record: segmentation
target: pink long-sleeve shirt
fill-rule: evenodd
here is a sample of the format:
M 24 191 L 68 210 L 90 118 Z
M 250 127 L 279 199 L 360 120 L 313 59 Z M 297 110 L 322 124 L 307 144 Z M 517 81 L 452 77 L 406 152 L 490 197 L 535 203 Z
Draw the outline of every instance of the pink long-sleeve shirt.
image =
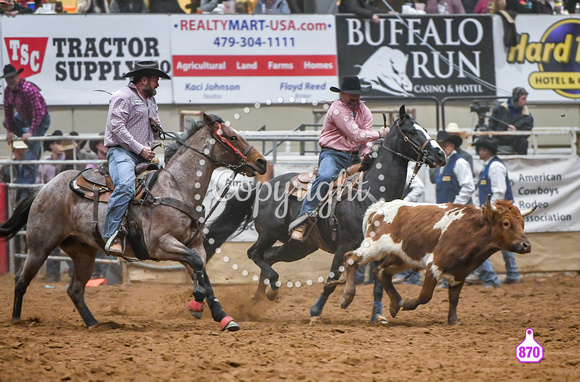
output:
M 379 132 L 373 130 L 373 118 L 370 109 L 361 101 L 354 111 L 345 103 L 340 99 L 333 102 L 326 115 L 319 141 L 319 146 L 344 151 L 360 151 L 361 155 L 372 151 L 373 142 L 379 138 Z

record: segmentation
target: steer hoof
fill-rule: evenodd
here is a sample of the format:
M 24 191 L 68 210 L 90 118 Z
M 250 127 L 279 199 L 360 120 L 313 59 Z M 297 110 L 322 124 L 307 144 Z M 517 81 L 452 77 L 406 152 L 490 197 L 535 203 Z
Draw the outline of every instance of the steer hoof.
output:
M 240 327 L 231 317 L 227 316 L 220 321 L 220 327 L 222 331 L 228 330 L 229 331 L 237 331 L 241 328 Z
M 279 290 L 279 287 L 278 289 L 274 289 L 269 285 L 267 285 L 266 288 L 265 292 L 266 296 L 269 301 L 273 301 L 277 298 Z
M 192 300 L 188 305 L 188 309 L 193 317 L 197 319 L 201 319 L 203 312 L 204 307 L 204 303 L 198 302 L 194 300 Z

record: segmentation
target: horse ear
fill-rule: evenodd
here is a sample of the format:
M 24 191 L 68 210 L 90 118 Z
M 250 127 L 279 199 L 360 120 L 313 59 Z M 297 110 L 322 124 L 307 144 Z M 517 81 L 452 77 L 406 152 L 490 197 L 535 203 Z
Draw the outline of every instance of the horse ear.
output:
M 203 117 L 205 124 L 209 126 L 213 124 L 214 123 L 214 119 L 209 115 L 205 113 L 203 113 Z
M 406 113 L 407 114 L 405 109 L 405 105 L 402 105 L 400 108 L 399 112 L 399 116 L 400 120 L 402 120 L 406 117 Z

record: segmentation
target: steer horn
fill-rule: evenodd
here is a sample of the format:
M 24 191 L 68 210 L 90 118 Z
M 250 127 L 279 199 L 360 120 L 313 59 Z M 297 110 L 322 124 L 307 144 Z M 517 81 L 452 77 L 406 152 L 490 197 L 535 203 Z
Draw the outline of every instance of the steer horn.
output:
M 537 207 L 537 205 L 529 209 L 522 211 L 521 212 L 522 217 L 525 217 L 529 215 L 533 212 L 534 212 Z
M 497 208 L 493 205 L 491 205 L 491 195 L 488 195 L 486 203 L 486 207 L 487 209 L 492 211 L 495 212 L 497 211 Z

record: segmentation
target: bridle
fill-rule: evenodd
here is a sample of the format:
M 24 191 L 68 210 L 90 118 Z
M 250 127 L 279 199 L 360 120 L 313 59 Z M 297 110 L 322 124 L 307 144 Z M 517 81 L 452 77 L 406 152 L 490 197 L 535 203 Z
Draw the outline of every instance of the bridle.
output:
M 405 190 L 410 188 L 412 182 L 420 169 L 425 163 L 427 159 L 428 153 L 426 149 L 428 143 L 434 139 L 430 137 L 420 146 L 415 143 L 405 134 L 401 128 L 402 123 L 407 119 L 407 115 L 401 119 L 399 119 L 395 122 L 395 126 L 397 129 L 398 134 L 402 136 L 404 141 L 414 150 L 418 157 L 415 159 L 408 157 L 385 146 L 385 149 L 393 153 L 398 156 L 403 158 L 409 161 L 412 161 L 416 163 L 414 171 L 408 184 L 405 189 Z M 384 124 L 386 127 L 386 115 L 387 114 L 383 113 L 383 118 Z
M 218 142 L 230 150 L 239 158 L 239 162 L 235 164 L 228 163 L 223 161 L 195 148 L 183 141 L 179 135 L 173 132 L 165 132 L 157 122 L 151 119 L 155 129 L 159 132 L 160 139 L 166 139 L 167 136 L 173 138 L 178 144 L 203 156 L 212 162 L 220 165 L 232 170 L 235 174 L 242 173 L 240 170 L 246 163 L 248 152 L 255 146 L 249 144 L 247 148 L 242 152 L 235 147 L 224 137 L 221 122 L 215 121 L 219 127 L 217 131 L 210 127 L 208 124 L 204 123 L 204 126 L 210 130 L 212 136 L 216 137 Z M 192 135 L 193 136 L 201 129 L 197 128 Z

